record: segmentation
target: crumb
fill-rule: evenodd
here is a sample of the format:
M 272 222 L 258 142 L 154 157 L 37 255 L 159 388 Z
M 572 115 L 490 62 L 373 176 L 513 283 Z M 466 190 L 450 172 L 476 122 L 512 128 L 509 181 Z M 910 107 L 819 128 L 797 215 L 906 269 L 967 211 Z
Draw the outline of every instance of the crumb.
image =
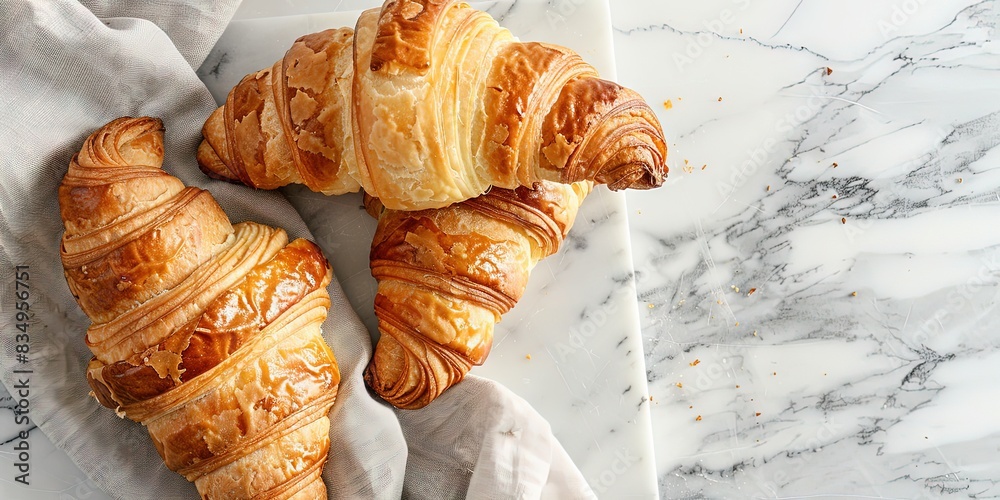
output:
M 776 376 L 777 375 L 776 371 L 771 374 L 774 376 Z
M 693 172 L 694 169 L 693 166 L 687 165 L 685 165 L 682 169 L 684 172 L 689 174 Z
M 846 224 L 846 218 L 842 218 L 841 220 L 842 224 Z
M 741 388 L 742 387 L 738 384 L 734 387 L 737 389 Z
M 653 401 L 654 399 L 652 395 L 651 394 L 648 398 L 649 401 Z
M 837 199 L 838 197 L 838 195 L 837 194 L 833 194 L 831 198 L 832 199 Z
M 530 354 L 526 354 L 525 358 L 528 360 L 531 360 L 531 356 Z
M 721 96 L 719 97 L 718 98 L 718 102 L 722 102 L 723 98 Z
M 698 365 L 699 363 L 700 365 L 700 359 L 696 359 L 688 365 L 693 367 Z
M 752 335 L 756 337 L 757 335 L 758 337 L 758 331 L 756 330 L 754 330 L 752 334 Z
M 858 295 L 859 294 L 855 291 L 851 293 L 852 298 L 853 297 L 857 297 Z
M 769 192 L 771 190 L 771 186 L 769 185 L 767 185 L 765 190 Z
M 828 67 L 826 67 L 826 74 L 828 75 L 832 74 L 833 71 L 832 68 Z
M 964 182 L 963 178 L 961 177 L 960 176 L 957 180 L 957 184 L 958 183 L 960 184 Z
M 757 290 L 755 287 L 748 290 L 747 295 L 748 297 L 753 295 Z
M 700 421 L 702 420 L 702 416 L 700 415 L 698 415 L 695 419 L 696 421 Z
M 734 285 L 731 285 L 731 288 L 734 292 L 739 293 L 739 288 Z
M 738 327 L 740 326 L 740 322 L 736 321 L 738 322 L 735 322 L 735 326 Z
M 756 412 L 755 415 L 757 417 L 759 417 L 761 414 L 761 412 Z
M 678 101 L 682 101 L 682 98 L 680 97 L 677 98 Z
M 683 388 L 683 384 L 680 382 L 678 382 L 674 385 L 679 388 Z
M 669 100 L 664 101 L 663 105 L 666 110 L 672 109 L 673 105 L 672 106 L 672 101 L 668 99 Z
M 743 34 L 743 30 L 741 27 L 739 30 L 740 35 L 741 34 Z
M 707 168 L 707 164 L 703 164 L 701 168 L 701 170 L 705 170 Z
M 693 409 L 693 405 L 691 405 L 690 404 L 689 409 Z
M 637 210 L 637 215 L 641 215 L 642 213 L 641 209 Z
M 649 309 L 654 309 L 655 307 L 655 305 L 651 303 L 649 303 L 648 306 Z

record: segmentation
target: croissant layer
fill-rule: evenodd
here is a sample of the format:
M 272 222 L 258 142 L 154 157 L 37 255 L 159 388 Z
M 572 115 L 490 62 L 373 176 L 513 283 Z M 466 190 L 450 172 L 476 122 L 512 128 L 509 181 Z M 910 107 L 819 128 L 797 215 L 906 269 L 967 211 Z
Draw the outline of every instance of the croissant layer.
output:
M 494 186 L 511 189 L 545 180 L 562 183 L 589 181 L 606 184 L 613 189 L 647 189 L 661 185 L 666 175 L 666 144 L 656 115 L 636 92 L 599 77 L 595 69 L 570 49 L 549 44 L 518 41 L 487 14 L 455 0 L 389 0 L 380 8 L 363 12 L 354 29 L 329 30 L 301 37 L 274 66 L 246 76 L 229 94 L 225 104 L 207 119 L 198 156 L 200 167 L 210 175 L 268 189 L 299 182 L 318 192 L 337 194 L 362 189 L 391 209 L 416 210 L 441 207 L 476 197 Z
M 543 182 L 533 188 L 494 189 L 485 195 L 441 209 L 402 211 L 385 209 L 376 200 L 368 199 L 365 206 L 380 218 L 371 248 L 371 270 L 378 283 L 374 304 L 381 335 L 364 379 L 383 399 L 400 408 L 422 408 L 464 377 L 471 368 L 484 362 L 490 351 L 495 323 L 521 299 L 533 267 L 543 258 L 556 252 L 573 224 L 580 204 L 592 187 L 589 182 L 570 184 Z
M 335 357 L 320 333 L 330 305 L 327 289 L 333 272 L 318 246 L 303 239 L 290 242 L 283 230 L 247 221 L 233 226 L 209 192 L 186 186 L 161 170 L 163 124 L 155 118 L 125 118 L 116 119 L 92 134 L 72 161 L 58 192 L 65 229 L 61 251 L 68 286 L 92 322 L 85 339 L 93 354 L 86 373 L 94 397 L 102 404 L 145 426 L 165 465 L 194 482 L 202 498 L 319 498 L 327 494 L 320 476 L 329 451 L 329 413 L 338 392 L 340 376 Z

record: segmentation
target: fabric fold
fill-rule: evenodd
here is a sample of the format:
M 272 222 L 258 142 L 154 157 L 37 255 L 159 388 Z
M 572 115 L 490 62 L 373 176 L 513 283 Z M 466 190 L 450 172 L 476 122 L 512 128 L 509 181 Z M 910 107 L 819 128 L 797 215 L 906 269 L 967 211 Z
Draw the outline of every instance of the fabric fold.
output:
M 0 140 L 6 150 L 0 159 L 0 295 L 4 311 L 13 310 L 14 265 L 27 265 L 31 273 L 30 364 L 32 371 L 31 420 L 103 490 L 115 498 L 148 498 L 154 495 L 198 497 L 192 484 L 165 468 L 144 428 L 102 408 L 88 393 L 86 370 L 90 355 L 83 337 L 90 322 L 76 305 L 61 270 L 59 253 L 62 228 L 55 192 L 72 156 L 89 133 L 121 115 L 161 117 L 166 128 L 164 169 L 187 184 L 209 190 L 234 222 L 252 220 L 286 229 L 290 238 L 309 237 L 322 228 L 323 212 L 310 213 L 307 221 L 280 193 L 258 191 L 206 178 L 195 164 L 202 124 L 217 104 L 194 72 L 233 16 L 239 1 L 169 1 L 153 2 L 0 0 L 0 112 L 4 117 Z M 395 411 L 376 399 L 366 390 L 361 374 L 372 354 L 371 337 L 336 280 L 329 286 L 332 308 L 322 330 L 343 371 L 340 392 L 331 415 L 331 454 L 324 476 L 332 498 L 537 497 L 548 491 L 589 494 L 585 481 L 553 436 L 550 427 L 528 404 L 496 383 L 473 377 L 451 391 L 448 398 L 419 412 Z M 0 379 L 9 391 L 15 384 L 16 357 L 4 355 L 0 357 Z M 0 345 L 3 353 L 14 352 L 15 336 L 3 335 Z M 1 331 L 14 332 L 12 315 L 0 316 Z M 445 463 L 463 465 L 432 476 Z

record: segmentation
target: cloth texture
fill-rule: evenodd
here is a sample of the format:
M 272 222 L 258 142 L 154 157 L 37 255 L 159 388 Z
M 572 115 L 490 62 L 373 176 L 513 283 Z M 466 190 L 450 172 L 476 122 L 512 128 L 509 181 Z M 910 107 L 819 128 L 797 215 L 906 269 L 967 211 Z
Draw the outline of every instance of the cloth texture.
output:
M 71 158 L 91 132 L 120 115 L 161 117 L 166 127 L 164 169 L 184 182 L 210 190 L 234 222 L 252 220 L 286 229 L 291 238 L 310 237 L 322 221 L 322 213 L 310 213 L 307 220 L 279 193 L 260 191 L 207 179 L 194 161 L 202 124 L 217 105 L 195 72 L 238 7 L 238 0 L 124 2 L 56 0 L 0 0 L 0 146 L 0 320 L 0 378 L 9 391 L 18 381 L 13 369 L 31 367 L 30 419 L 107 493 L 116 498 L 198 498 L 194 486 L 165 467 L 142 426 L 117 415 L 88 396 L 85 368 L 91 355 L 82 339 L 90 323 L 68 291 L 58 251 L 63 230 L 56 191 Z M 331 498 L 587 498 L 594 494 L 552 433 L 550 425 L 529 404 L 495 382 L 471 376 L 422 411 L 398 411 L 381 402 L 366 389 L 361 374 L 373 351 L 370 336 L 336 281 L 330 287 L 332 307 L 323 329 L 343 371 L 340 393 L 331 415 L 331 451 L 324 475 Z M 14 354 L 15 266 L 27 266 L 30 274 L 29 362 L 20 364 Z

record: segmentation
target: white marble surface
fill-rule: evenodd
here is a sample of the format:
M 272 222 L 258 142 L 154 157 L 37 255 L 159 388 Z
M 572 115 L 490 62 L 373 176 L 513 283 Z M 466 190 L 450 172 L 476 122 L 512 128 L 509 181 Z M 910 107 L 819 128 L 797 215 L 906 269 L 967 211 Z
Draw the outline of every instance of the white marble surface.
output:
M 624 268 L 615 271 L 623 289 L 636 288 L 649 393 L 657 478 L 660 498 L 1000 498 L 1000 309 L 1000 229 L 1000 97 L 1000 1 L 879 0 L 862 2 L 619 0 L 610 3 L 618 81 L 641 92 L 656 107 L 670 142 L 671 175 L 664 189 L 625 195 L 635 281 Z M 61 453 L 33 432 L 31 445 L 47 464 L 37 494 L 12 498 L 108 498 L 86 484 Z M 501 326 L 497 340 L 525 370 L 547 355 L 519 325 L 532 326 L 541 316 L 521 305 L 512 314 L 519 327 Z M 329 2 L 247 2 L 237 19 L 329 11 Z M 591 433 L 562 440 L 584 468 L 592 457 L 615 458 L 614 446 L 589 447 Z M 551 26 L 570 24 L 587 9 L 577 0 L 551 0 L 545 21 Z M 540 268 L 526 303 L 553 303 L 551 276 Z M 596 413 L 587 392 L 570 389 L 578 416 Z M 0 469 L 12 470 L 12 442 L 0 438 Z M 339 277 L 363 304 L 365 277 Z M 333 5 L 341 11 L 369 7 L 374 1 L 346 0 Z M 614 238 L 596 233 L 577 239 L 601 247 Z M 626 482 L 616 477 L 604 497 L 615 498 Z M 598 313 L 596 292 L 580 312 Z M 13 418 L 0 413 L 0 437 Z M 558 256 L 553 271 L 570 273 Z M 0 496 L 8 499 L 9 485 L 0 481 Z M 631 463 L 625 472 L 642 476 Z
M 655 102 L 672 146 L 670 182 L 663 190 L 627 195 L 650 390 L 660 491 L 666 498 L 921 498 L 926 497 L 983 498 L 1000 496 L 1000 309 L 1000 229 L 1000 44 L 996 40 L 1000 1 L 858 1 L 828 2 L 721 0 L 694 3 L 661 0 L 615 4 L 613 12 L 619 78 Z

